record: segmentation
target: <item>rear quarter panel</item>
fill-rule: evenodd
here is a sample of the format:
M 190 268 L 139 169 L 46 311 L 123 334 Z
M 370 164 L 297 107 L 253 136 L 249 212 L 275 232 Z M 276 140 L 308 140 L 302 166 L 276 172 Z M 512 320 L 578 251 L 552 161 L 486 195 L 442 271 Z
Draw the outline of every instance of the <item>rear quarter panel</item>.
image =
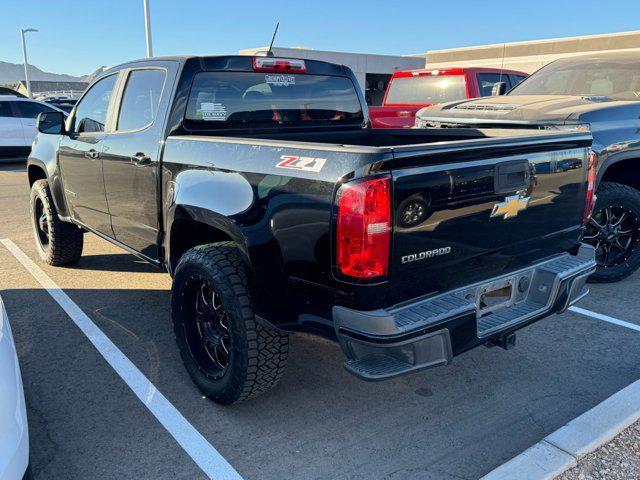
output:
M 165 251 L 170 254 L 172 224 L 178 213 L 218 228 L 231 237 L 243 252 L 254 278 L 260 314 L 273 323 L 294 328 L 299 314 L 326 316 L 335 299 L 328 300 L 323 311 L 317 311 L 319 302 L 308 302 L 308 296 L 341 294 L 334 283 L 331 270 L 331 237 L 330 230 L 335 188 L 343 179 L 362 174 L 359 170 L 376 160 L 380 155 L 378 150 L 316 145 L 311 149 L 303 144 L 248 140 L 232 140 L 213 137 L 170 137 L 166 142 L 163 159 L 163 212 L 166 228 Z M 277 166 L 288 158 L 303 156 L 324 160 L 322 167 L 314 171 Z

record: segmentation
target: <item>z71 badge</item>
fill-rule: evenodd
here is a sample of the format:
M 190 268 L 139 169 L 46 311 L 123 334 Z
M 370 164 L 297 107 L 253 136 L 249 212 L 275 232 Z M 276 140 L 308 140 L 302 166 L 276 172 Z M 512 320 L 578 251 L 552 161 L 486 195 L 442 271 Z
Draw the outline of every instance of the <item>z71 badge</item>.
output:
M 297 156 L 284 155 L 280 157 L 282 161 L 277 164 L 275 167 L 314 172 L 320 172 L 327 159 L 321 158 Z

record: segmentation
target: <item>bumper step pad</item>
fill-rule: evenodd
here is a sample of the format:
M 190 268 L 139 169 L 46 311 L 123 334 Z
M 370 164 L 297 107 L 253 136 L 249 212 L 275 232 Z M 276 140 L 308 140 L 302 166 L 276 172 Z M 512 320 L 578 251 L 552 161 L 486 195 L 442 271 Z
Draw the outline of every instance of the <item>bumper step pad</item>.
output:
M 407 363 L 386 355 L 373 355 L 357 360 L 349 360 L 344 364 L 345 369 L 357 377 L 369 380 L 384 379 L 391 378 L 403 374 L 412 368 L 411 364 Z

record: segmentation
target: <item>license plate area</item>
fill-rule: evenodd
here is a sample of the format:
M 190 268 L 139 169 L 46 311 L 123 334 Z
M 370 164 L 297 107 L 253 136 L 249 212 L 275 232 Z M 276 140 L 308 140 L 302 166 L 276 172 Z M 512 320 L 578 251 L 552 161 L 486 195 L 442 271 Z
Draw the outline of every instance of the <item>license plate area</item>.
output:
M 476 317 L 479 319 L 500 311 L 519 303 L 526 301 L 530 294 L 534 293 L 533 297 L 545 297 L 549 294 L 546 286 L 538 285 L 538 287 L 544 287 L 544 291 L 536 292 L 531 292 L 531 286 L 534 281 L 535 275 L 533 270 L 527 270 L 519 273 L 498 279 L 482 284 L 477 284 L 462 291 L 461 296 L 475 304 L 476 310 Z M 535 301 L 542 300 L 542 298 L 536 298 Z
M 478 316 L 480 317 L 494 311 L 507 306 L 511 304 L 513 299 L 513 283 L 511 279 L 495 284 L 491 284 L 478 290 L 478 297 L 476 303 L 478 307 Z
M 477 309 L 477 317 L 481 317 L 495 311 L 510 306 L 514 301 L 514 280 L 510 278 L 486 285 L 478 288 L 476 301 Z

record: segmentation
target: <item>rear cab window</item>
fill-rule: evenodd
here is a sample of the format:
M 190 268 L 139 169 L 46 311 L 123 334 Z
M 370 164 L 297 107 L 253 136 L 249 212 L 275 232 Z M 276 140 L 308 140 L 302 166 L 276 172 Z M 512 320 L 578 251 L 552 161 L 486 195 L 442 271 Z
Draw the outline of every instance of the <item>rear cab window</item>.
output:
M 467 98 L 465 75 L 423 75 L 400 77 L 393 78 L 389 86 L 385 101 L 385 105 L 410 105 L 414 104 L 418 105 L 432 103 L 441 103 L 450 101 L 459 100 Z
M 183 126 L 189 130 L 221 130 L 238 128 L 307 127 L 334 125 L 361 125 L 364 121 L 363 111 L 354 85 L 349 77 L 307 74 L 222 71 L 218 72 L 201 72 L 195 75 L 189 97 Z

